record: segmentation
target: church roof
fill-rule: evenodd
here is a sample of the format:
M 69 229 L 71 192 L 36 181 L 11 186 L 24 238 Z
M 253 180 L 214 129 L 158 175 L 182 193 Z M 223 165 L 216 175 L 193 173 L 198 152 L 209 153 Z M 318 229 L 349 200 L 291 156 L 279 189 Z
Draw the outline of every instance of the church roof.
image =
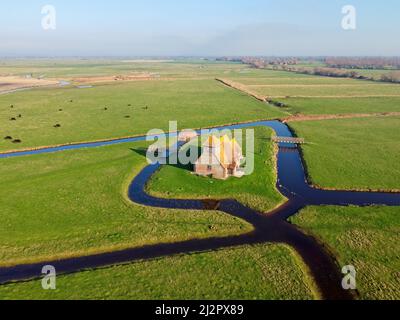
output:
M 219 163 L 225 168 L 227 168 L 233 165 L 236 166 L 239 164 L 242 159 L 242 150 L 236 140 L 237 139 L 231 139 L 226 135 L 222 136 L 219 140 L 216 136 L 212 135 L 207 138 L 207 139 L 203 146 L 208 147 L 212 154 L 203 153 L 196 163 L 198 164 L 215 165 Z
M 206 147 L 212 148 L 216 148 L 220 146 L 220 141 L 216 136 L 212 135 L 210 135 L 207 139 L 203 146 Z

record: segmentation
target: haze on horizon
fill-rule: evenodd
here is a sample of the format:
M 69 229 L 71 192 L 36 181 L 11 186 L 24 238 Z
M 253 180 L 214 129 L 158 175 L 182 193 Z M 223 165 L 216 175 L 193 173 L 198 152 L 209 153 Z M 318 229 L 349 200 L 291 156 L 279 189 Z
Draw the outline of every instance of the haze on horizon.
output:
M 370 0 L 333 0 L 329 1 L 311 0 L 217 0 L 152 0 L 148 1 L 126 0 L 107 1 L 103 0 L 85 2 L 78 0 L 15 1 L 4 0 L 0 5 L 0 57 L 13 57 L 39 56 L 48 57 L 89 56 L 240 56 L 248 55 L 279 56 L 396 56 L 400 55 L 400 42 L 397 37 L 400 30 L 400 22 L 397 16 L 400 11 L 400 3 L 395 0 L 378 1 Z M 343 16 L 342 9 L 346 5 L 353 5 L 357 11 L 357 26 L 355 30 L 344 30 L 341 25 Z M 56 30 L 43 30 L 41 9 L 44 5 L 52 5 L 56 10 Z

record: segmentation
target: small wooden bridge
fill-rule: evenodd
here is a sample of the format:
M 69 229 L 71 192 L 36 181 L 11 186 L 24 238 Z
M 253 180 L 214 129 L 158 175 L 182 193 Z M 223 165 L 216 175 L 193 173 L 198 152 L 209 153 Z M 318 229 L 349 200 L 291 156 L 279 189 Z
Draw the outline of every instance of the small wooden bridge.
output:
M 303 138 L 285 137 L 273 137 L 272 140 L 273 142 L 277 143 L 281 143 L 298 144 L 303 144 L 305 143 L 305 139 Z

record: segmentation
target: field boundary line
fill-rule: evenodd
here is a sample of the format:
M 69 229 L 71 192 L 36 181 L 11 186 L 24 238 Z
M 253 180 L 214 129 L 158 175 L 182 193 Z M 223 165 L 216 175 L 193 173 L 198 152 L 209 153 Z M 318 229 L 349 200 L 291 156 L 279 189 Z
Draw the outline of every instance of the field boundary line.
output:
M 282 120 L 285 123 L 295 122 L 310 121 L 328 120 L 341 119 L 364 118 L 377 117 L 381 117 L 400 116 L 400 112 L 384 112 L 380 113 L 370 113 L 348 114 L 344 114 L 322 115 L 294 115 Z
M 399 95 L 381 95 L 377 94 L 375 95 L 336 95 L 332 96 L 332 95 L 319 96 L 317 95 L 313 96 L 307 95 L 309 96 L 303 95 L 289 95 L 285 96 L 279 95 L 272 95 L 269 97 L 274 98 L 280 98 L 284 99 L 290 98 L 294 98 L 315 99 L 334 99 L 339 98 L 343 99 L 360 98 L 380 98 L 391 97 L 395 98 L 396 97 L 400 97 L 400 93 Z
M 257 93 L 250 90 L 249 90 L 248 86 L 242 84 L 237 82 L 225 79 L 219 78 L 214 79 L 224 85 L 242 92 L 253 97 L 262 102 L 267 102 L 267 97 L 265 96 L 260 95 Z
M 370 83 L 368 84 L 250 84 L 246 85 L 246 86 L 254 88 L 266 88 L 270 87 L 273 88 L 280 87 L 285 88 L 300 87 L 304 88 L 315 87 L 328 87 L 326 88 L 335 87 L 374 87 L 377 85 L 375 84 Z M 383 84 L 380 85 L 389 86 L 393 86 L 393 84 L 387 83 Z

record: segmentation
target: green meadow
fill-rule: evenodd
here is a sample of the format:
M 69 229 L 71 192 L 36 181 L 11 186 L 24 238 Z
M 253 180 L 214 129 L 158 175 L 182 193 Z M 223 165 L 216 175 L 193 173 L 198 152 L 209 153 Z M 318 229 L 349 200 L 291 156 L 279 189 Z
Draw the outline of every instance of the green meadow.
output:
M 57 277 L 57 291 L 46 291 L 42 289 L 40 280 L 23 283 L 0 286 L 0 299 L 43 299 L 50 300 L 65 299 L 74 300 L 78 299 L 91 300 L 98 299 L 102 300 L 119 299 L 158 299 L 201 299 L 241 299 L 256 300 L 269 299 L 280 300 L 289 299 L 298 300 L 313 299 L 313 284 L 302 270 L 302 264 L 288 247 L 281 245 L 260 245 L 256 246 L 247 246 L 219 251 L 192 255 L 177 256 L 127 265 Z
M 399 142 L 400 138 L 400 117 L 374 117 L 370 118 L 330 120 L 303 122 L 294 122 L 290 124 L 298 136 L 306 138 L 307 143 L 302 147 L 305 163 L 312 183 L 327 188 L 352 189 L 378 189 L 383 190 L 400 189 L 400 146 Z
M 207 78 L 229 74 L 233 75 L 238 74 L 240 75 L 243 69 L 247 69 L 246 66 L 237 63 L 217 62 L 197 59 L 167 60 L 142 60 L 128 59 L 124 60 L 118 59 L 70 59 L 64 60 L 56 59 L 18 60 L 8 59 L 0 62 L 0 75 L 18 75 L 23 76 L 32 74 L 33 77 L 37 77 L 52 78 L 68 80 L 77 77 L 87 77 L 104 76 L 144 74 L 142 73 L 157 75 L 161 77 L 175 77 L 179 78 L 202 77 L 207 77 Z
M 143 134 L 152 128 L 168 129 L 168 121 L 177 120 L 180 128 L 195 128 L 262 119 L 278 118 L 285 114 L 281 110 L 250 98 L 246 94 L 236 91 L 211 79 L 207 80 L 149 81 L 129 82 L 105 85 L 97 85 L 93 88 L 58 88 L 30 90 L 6 95 L 0 95 L 0 151 L 95 140 L 108 139 Z M 21 140 L 20 144 L 14 144 L 9 140 L 3 140 L 7 136 Z
M 254 166 L 254 173 L 239 179 L 232 177 L 225 181 L 212 179 L 194 175 L 192 165 L 184 166 L 163 166 L 159 172 L 152 178 L 147 187 L 149 192 L 157 196 L 172 198 L 186 198 L 235 199 L 257 210 L 267 212 L 276 207 L 284 201 L 284 197 L 276 190 L 276 171 L 274 147 L 270 139 L 273 132 L 268 128 L 255 128 L 255 135 Z M 242 151 L 246 157 L 246 148 Z
M 247 68 L 243 68 L 238 72 L 230 74 L 226 74 L 226 77 L 231 80 L 239 82 L 244 81 L 243 83 L 246 84 L 250 81 L 250 84 L 267 84 L 270 80 L 274 81 L 278 81 L 284 83 L 293 79 L 308 79 L 314 76 L 302 74 L 297 74 L 292 72 L 284 71 L 273 70 L 263 69 Z
M 355 98 L 351 97 L 344 98 L 292 98 L 278 99 L 289 107 L 284 109 L 293 114 L 319 115 L 322 114 L 346 114 L 369 113 L 377 113 L 400 112 L 400 97 L 359 97 Z
M 228 78 L 234 81 L 239 82 L 250 87 L 260 88 L 264 87 L 273 86 L 292 86 L 299 85 L 297 86 L 336 85 L 361 84 L 366 82 L 359 82 L 355 80 L 342 78 L 336 78 L 307 75 L 291 73 L 286 72 L 284 73 L 277 71 L 268 71 L 271 73 L 267 73 L 262 77 L 240 77 Z M 278 73 L 279 76 L 274 75 L 274 73 Z
M 393 96 L 400 98 L 400 88 L 398 84 L 391 84 L 368 82 L 357 80 L 351 80 L 355 82 L 350 82 L 349 80 L 345 80 L 343 84 L 321 84 L 287 85 L 257 86 L 252 86 L 251 89 L 257 93 L 266 96 L 274 98 L 275 97 L 333 97 L 337 98 L 348 97 L 354 97 Z
M 369 81 L 346 78 L 339 78 L 311 75 L 285 71 L 267 70 L 257 69 L 251 70 L 247 71 L 243 70 L 240 74 L 232 74 L 225 76 L 231 80 L 242 83 L 257 91 L 258 93 L 270 96 L 301 96 L 336 95 L 370 95 L 377 94 L 381 95 L 388 94 L 393 94 L 400 95 L 398 88 L 395 84 L 382 83 Z M 366 75 L 368 72 L 381 75 L 382 71 L 370 71 L 364 70 Z M 362 90 L 367 88 L 369 90 Z
M 365 208 L 349 207 L 310 207 L 303 210 L 300 215 L 295 216 L 291 221 L 318 238 L 322 242 L 327 245 L 332 253 L 337 257 L 340 266 L 353 265 L 356 269 L 357 274 L 356 278 L 357 288 L 361 299 L 370 300 L 385 300 L 390 299 L 396 300 L 400 299 L 400 279 L 399 275 L 400 265 L 399 249 L 400 235 L 400 222 L 399 218 L 400 208 L 396 207 L 369 207 Z
M 240 77 L 236 76 L 227 78 L 238 83 L 245 85 L 248 90 L 284 103 L 286 107 L 280 110 L 293 114 L 344 114 L 390 112 L 400 112 L 400 86 L 397 84 L 391 84 L 368 81 L 343 78 L 336 78 L 299 74 L 282 71 L 264 70 L 260 70 L 256 77 L 254 74 Z
M 144 142 L 50 154 L 6 159 L 1 160 L 0 173 L 1 178 L 0 189 L 0 266 L 84 255 L 165 242 L 175 242 L 188 239 L 238 234 L 250 231 L 252 227 L 239 220 L 219 212 L 166 210 L 136 206 L 127 199 L 127 189 L 133 178 L 147 163 L 144 157 L 132 150 L 145 147 Z
M 285 118 L 292 114 L 309 114 L 313 115 L 400 112 L 400 87 L 396 85 L 296 74 L 291 72 L 255 69 L 243 64 L 190 59 L 175 61 L 97 60 L 56 60 L 19 61 L 7 60 L 0 62 L 0 74 L 32 75 L 67 80 L 75 77 L 149 73 L 159 76 L 159 80 L 95 84 L 93 88 L 80 89 L 73 86 L 35 89 L 0 96 L 0 152 L 19 149 L 146 134 L 149 129 L 158 128 L 168 130 L 169 120 L 178 120 L 179 129 L 205 127 L 264 119 Z M 149 145 L 142 142 L 0 160 L 0 266 L 6 266 L 108 252 L 150 244 L 169 243 L 191 239 L 243 234 L 253 229 L 249 224 L 220 212 L 155 209 L 136 205 L 127 198 L 128 185 L 147 163 L 142 153 Z M 0 299 L 312 299 L 318 297 L 303 262 L 289 247 L 274 244 L 234 248 L 220 251 L 169 257 L 57 277 L 58 290 L 51 292 L 41 290 L 40 280 L 0 286 Z M 308 142 L 301 147 L 311 183 L 325 188 L 399 190 L 400 164 L 400 117 L 390 116 L 288 123 L 295 133 Z M 398 278 L 399 263 L 398 250 L 399 237 L 398 208 L 374 207 L 368 208 L 310 207 L 290 220 L 325 243 L 341 265 L 354 264 L 358 271 L 358 288 L 362 299 L 397 299 L 400 286 Z M 255 173 L 240 179 L 232 178 L 222 181 L 192 175 L 190 166 L 163 166 L 146 187 L 150 194 L 169 198 L 202 198 L 217 199 L 234 198 L 255 209 L 267 212 L 285 200 L 276 190 L 275 151 L 270 139 L 272 132 L 269 128 L 255 128 Z M 244 93 L 222 85 L 214 78 L 225 78 L 244 84 L 250 89 L 269 96 L 276 96 L 288 106 L 280 109 L 260 102 Z M 22 140 L 15 145 L 7 136 Z

